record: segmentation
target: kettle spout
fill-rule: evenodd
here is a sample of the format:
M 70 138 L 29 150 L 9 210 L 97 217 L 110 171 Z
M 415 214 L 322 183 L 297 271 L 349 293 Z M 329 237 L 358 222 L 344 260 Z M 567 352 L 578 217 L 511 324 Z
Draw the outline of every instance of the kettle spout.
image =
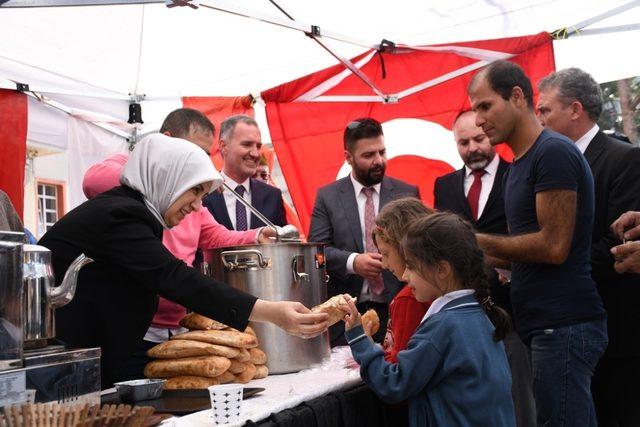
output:
M 86 264 L 93 262 L 93 259 L 90 258 L 83 254 L 80 254 L 70 265 L 67 270 L 60 286 L 54 287 L 49 287 L 47 290 L 47 298 L 49 303 L 52 308 L 59 308 L 69 303 L 74 297 L 76 290 L 78 272 Z

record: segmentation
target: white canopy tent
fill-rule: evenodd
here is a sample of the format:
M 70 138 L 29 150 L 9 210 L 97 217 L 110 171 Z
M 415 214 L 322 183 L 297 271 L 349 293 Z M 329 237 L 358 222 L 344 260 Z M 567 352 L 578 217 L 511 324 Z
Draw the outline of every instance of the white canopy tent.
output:
M 495 1 L 452 0 L 445 2 L 360 0 L 348 1 L 298 2 L 291 0 L 279 0 L 277 4 L 298 21 L 291 21 L 268 0 L 246 0 L 230 3 L 202 0 L 198 9 L 183 7 L 167 8 L 163 2 L 137 1 L 8 0 L 0 3 L 0 39 L 7 41 L 0 45 L 0 87 L 15 88 L 14 82 L 27 83 L 30 89 L 58 102 L 72 113 L 126 135 L 133 130 L 126 123 L 129 101 L 139 99 L 143 102 L 143 131 L 156 129 L 167 111 L 179 104 L 182 96 L 234 96 L 254 93 L 336 63 L 336 59 L 301 31 L 226 12 L 230 11 L 290 25 L 302 29 L 317 25 L 323 35 L 334 31 L 339 39 L 356 40 L 359 45 L 322 37 L 323 43 L 347 59 L 386 39 L 398 43 L 416 45 L 517 36 L 566 28 L 571 32 L 576 24 L 590 24 L 566 40 L 555 41 L 557 67 L 578 66 L 590 71 L 599 81 L 608 81 L 640 74 L 640 57 L 625 54 L 626 47 L 636 45 L 640 35 L 640 1 L 501 0 Z M 16 7 L 37 5 L 84 4 L 90 3 L 131 3 L 78 7 Z M 51 144 L 38 135 L 37 120 L 31 120 L 29 139 Z
M 640 57 L 627 53 L 628 47 L 640 44 L 640 0 L 582 0 L 450 0 L 446 2 L 365 0 L 308 2 L 285 0 L 270 0 L 237 0 L 231 3 L 214 0 L 201 0 L 197 9 L 186 7 L 167 8 L 163 1 L 143 0 L 0 0 L 0 65 L 0 88 L 16 89 L 18 83 L 28 85 L 29 101 L 28 143 L 45 150 L 85 150 L 85 156 L 69 155 L 69 163 L 96 161 L 113 147 L 115 151 L 126 149 L 126 141 L 157 129 L 168 112 L 182 105 L 182 96 L 235 96 L 253 94 L 337 63 L 336 57 L 350 58 L 385 40 L 408 45 L 422 45 L 517 36 L 564 29 L 565 39 L 554 42 L 557 69 L 575 65 L 589 71 L 600 83 L 640 74 Z M 129 125 L 129 105 L 132 101 L 141 103 L 143 124 Z M 265 142 L 270 142 L 263 110 L 258 102 L 256 113 Z M 70 208 L 81 201 L 79 181 L 71 192 Z M 320 34 L 318 43 L 304 33 L 313 30 Z M 77 173 L 68 180 L 78 181 L 81 175 Z

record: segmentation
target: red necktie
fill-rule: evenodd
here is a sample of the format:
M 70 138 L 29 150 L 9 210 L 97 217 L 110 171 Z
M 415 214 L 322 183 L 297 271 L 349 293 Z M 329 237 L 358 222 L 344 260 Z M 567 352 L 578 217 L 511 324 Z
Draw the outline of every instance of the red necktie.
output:
M 370 187 L 364 187 L 362 191 L 366 197 L 365 208 L 365 213 L 364 217 L 365 221 L 365 251 L 371 253 L 379 253 L 373 241 L 372 233 L 375 223 L 375 212 L 373 198 L 374 189 Z M 384 290 L 384 284 L 381 275 L 380 275 L 374 279 L 368 279 L 370 288 L 373 294 L 380 295 Z
M 479 203 L 479 199 L 482 187 L 482 183 L 481 178 L 487 172 L 483 169 L 479 170 L 473 170 L 472 172 L 474 179 L 468 193 L 467 198 L 472 214 L 474 221 L 477 221 L 478 217 Z

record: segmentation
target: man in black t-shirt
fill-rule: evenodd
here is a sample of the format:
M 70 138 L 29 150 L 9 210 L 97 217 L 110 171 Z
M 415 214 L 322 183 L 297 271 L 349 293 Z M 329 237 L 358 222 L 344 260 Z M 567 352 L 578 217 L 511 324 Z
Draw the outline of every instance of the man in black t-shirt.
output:
M 594 210 L 594 183 L 587 162 L 572 142 L 564 136 L 542 128 L 534 112 L 532 85 L 520 66 L 506 61 L 496 61 L 473 77 L 469 87 L 470 102 L 477 115 L 476 124 L 482 128 L 494 145 L 505 141 L 514 152 L 514 160 L 503 181 L 506 218 L 510 235 L 506 237 L 478 234 L 478 242 L 485 251 L 488 261 L 498 265 L 506 261 L 512 264 L 512 287 L 511 296 L 516 329 L 529 348 L 533 372 L 538 425 L 596 426 L 595 413 L 590 388 L 592 373 L 607 344 L 606 315 L 590 273 L 590 249 Z

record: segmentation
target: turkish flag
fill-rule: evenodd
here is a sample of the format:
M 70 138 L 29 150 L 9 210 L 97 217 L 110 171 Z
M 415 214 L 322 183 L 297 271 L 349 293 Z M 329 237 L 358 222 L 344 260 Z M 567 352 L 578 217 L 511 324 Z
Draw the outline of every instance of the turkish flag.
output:
M 13 90 L 0 89 L 0 130 L 0 159 L 2 163 L 0 170 L 0 189 L 7 193 L 13 205 L 22 219 L 23 213 L 25 165 L 26 159 L 26 142 L 28 119 L 28 112 L 27 95 Z
M 346 124 L 359 117 L 373 117 L 382 123 L 399 118 L 413 118 L 432 122 L 450 130 L 456 115 L 470 107 L 466 89 L 472 77 L 485 62 L 478 58 L 506 57 L 522 66 L 534 85 L 541 78 L 555 69 L 552 40 L 546 32 L 531 36 L 450 44 L 446 46 L 404 48 L 382 52 L 366 52 L 351 60 L 354 64 L 362 61 L 360 68 L 383 93 L 390 94 L 408 93 L 397 102 L 370 102 L 351 100 L 350 96 L 362 97 L 374 95 L 369 87 L 340 64 L 265 91 L 261 95 L 266 103 L 266 111 L 272 140 L 290 192 L 303 227 L 308 230 L 313 206 L 318 188 L 334 181 L 344 163 L 343 133 Z M 417 159 L 412 156 L 397 156 L 389 161 L 387 174 L 420 186 L 422 201 L 431 206 L 433 201 L 433 184 L 436 178 L 454 169 L 432 158 Z M 497 149 L 508 161 L 513 157 L 506 146 Z M 453 139 L 442 142 L 453 144 Z
M 241 97 L 182 97 L 183 107 L 196 109 L 204 114 L 214 124 L 215 128 L 214 139 L 215 141 L 210 154 L 212 161 L 218 170 L 222 170 L 223 162 L 219 150 L 218 139 L 220 126 L 223 121 L 230 116 L 243 114 L 254 118 L 254 110 L 252 106 L 253 100 L 252 96 L 243 96 Z

